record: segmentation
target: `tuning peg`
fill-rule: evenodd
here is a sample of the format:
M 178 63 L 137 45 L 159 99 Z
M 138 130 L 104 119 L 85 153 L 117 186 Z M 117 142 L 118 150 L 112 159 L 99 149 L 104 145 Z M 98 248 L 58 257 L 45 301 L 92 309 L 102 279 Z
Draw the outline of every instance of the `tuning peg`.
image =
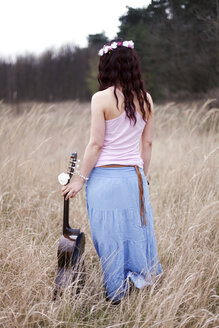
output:
M 77 161 L 79 164 L 80 160 L 80 159 L 78 159 Z
M 69 174 L 73 174 L 74 172 L 74 170 L 68 170 L 67 173 Z

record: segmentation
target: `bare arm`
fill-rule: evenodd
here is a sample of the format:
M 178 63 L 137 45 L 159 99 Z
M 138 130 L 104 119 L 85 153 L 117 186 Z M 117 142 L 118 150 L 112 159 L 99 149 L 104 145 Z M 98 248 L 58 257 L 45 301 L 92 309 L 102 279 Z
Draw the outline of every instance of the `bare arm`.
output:
M 104 141 L 105 129 L 104 106 L 104 99 L 102 94 L 101 96 L 98 92 L 93 95 L 91 102 L 91 128 L 90 139 L 85 151 L 80 171 L 83 176 L 88 177 L 91 171 L 95 165 L 101 152 L 103 143 Z M 77 193 L 82 188 L 85 181 L 84 179 L 77 175 L 75 175 L 74 180 L 70 183 L 63 187 L 62 188 L 62 195 L 67 194 L 66 199 L 70 197 L 74 197 Z
M 91 128 L 90 139 L 88 144 L 85 150 L 83 161 L 81 167 L 81 173 L 86 177 L 88 177 L 91 171 L 95 165 L 101 152 L 103 143 L 104 142 L 105 128 L 105 121 L 103 107 L 103 102 L 104 100 L 102 95 L 94 94 L 91 101 Z
M 148 119 L 143 132 L 142 137 L 142 141 L 141 156 L 143 160 L 144 164 L 144 172 L 147 177 L 150 161 L 151 160 L 152 144 L 153 137 L 154 131 L 154 122 L 153 105 L 153 101 L 150 95 L 147 93 L 151 106 L 152 111 Z

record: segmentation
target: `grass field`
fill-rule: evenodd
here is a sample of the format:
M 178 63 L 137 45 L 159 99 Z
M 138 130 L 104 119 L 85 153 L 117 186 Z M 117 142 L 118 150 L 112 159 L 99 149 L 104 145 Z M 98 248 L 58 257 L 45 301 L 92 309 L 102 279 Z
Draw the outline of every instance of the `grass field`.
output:
M 105 301 L 100 264 L 92 243 L 85 203 L 84 189 L 75 198 L 70 200 L 70 211 L 71 225 L 86 232 L 86 283 L 80 295 L 70 297 L 68 290 L 60 301 L 55 302 L 51 301 L 57 265 L 57 252 L 58 240 L 62 232 L 63 199 L 57 178 L 58 174 L 66 170 L 71 152 L 76 151 L 81 160 L 89 137 L 90 103 L 67 102 L 52 104 L 29 103 L 19 105 L 19 111 L 4 103 L 0 103 L 0 142 L 1 146 L 0 159 L 0 206 L 1 226 L 0 249 L 1 254 L 0 273 L 0 327 L 100 327 L 149 328 L 198 327 L 202 328 L 219 326 L 218 304 L 219 288 L 218 262 L 219 228 L 218 174 L 216 170 L 218 162 L 218 112 L 217 108 L 207 109 L 209 101 L 192 101 L 185 103 L 168 103 L 161 105 L 155 105 L 155 131 L 151 162 L 148 174 L 150 198 L 154 214 L 154 225 L 160 262 L 165 273 L 159 285 L 139 292 L 135 291 L 117 306 L 113 308 Z

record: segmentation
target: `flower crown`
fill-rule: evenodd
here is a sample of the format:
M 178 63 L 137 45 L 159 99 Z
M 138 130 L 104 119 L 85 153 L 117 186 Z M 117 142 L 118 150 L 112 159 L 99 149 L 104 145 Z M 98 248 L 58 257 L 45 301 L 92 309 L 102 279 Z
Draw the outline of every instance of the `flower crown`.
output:
M 110 44 L 112 45 L 104 45 L 103 48 L 100 49 L 98 53 L 99 56 L 102 56 L 107 53 L 113 50 L 114 49 L 115 49 L 119 46 L 123 46 L 134 49 L 134 43 L 131 39 L 130 41 L 122 41 L 124 42 L 120 41 L 116 42 L 115 41 Z

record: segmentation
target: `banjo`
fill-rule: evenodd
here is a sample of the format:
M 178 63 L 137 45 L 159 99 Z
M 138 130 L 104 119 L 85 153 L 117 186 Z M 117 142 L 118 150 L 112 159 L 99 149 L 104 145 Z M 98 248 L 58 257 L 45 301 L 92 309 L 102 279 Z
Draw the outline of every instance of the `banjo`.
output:
M 64 290 L 69 287 L 71 288 L 73 293 L 73 288 L 76 288 L 76 293 L 77 295 L 84 286 L 85 278 L 84 254 L 85 246 L 85 234 L 78 229 L 72 229 L 69 224 L 69 197 L 66 201 L 64 195 L 63 225 L 63 233 L 59 240 L 57 255 L 58 261 L 58 267 L 55 282 L 55 286 L 53 294 L 53 300 L 56 300 L 57 296 L 61 296 Z M 67 177 L 67 183 L 63 184 L 68 184 L 74 172 L 77 161 L 77 153 L 72 153 L 69 164 L 68 168 Z

